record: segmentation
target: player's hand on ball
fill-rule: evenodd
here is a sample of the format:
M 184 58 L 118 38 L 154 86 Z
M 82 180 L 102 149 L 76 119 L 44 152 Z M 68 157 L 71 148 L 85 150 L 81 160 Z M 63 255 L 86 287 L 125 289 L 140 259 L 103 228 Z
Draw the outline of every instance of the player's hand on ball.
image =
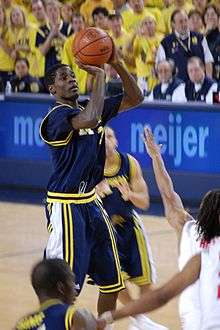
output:
M 153 158 L 157 156 L 160 152 L 162 145 L 157 145 L 157 144 L 154 139 L 154 137 L 150 129 L 151 128 L 145 127 L 144 130 L 144 134 L 143 138 L 147 152 L 151 158 Z
M 117 187 L 120 192 L 121 192 L 121 197 L 122 195 L 123 200 L 128 201 L 130 200 L 131 190 L 128 183 L 126 182 L 124 182 L 119 184 L 118 183 Z
M 77 59 L 75 59 L 75 61 L 79 68 L 89 73 L 89 74 L 94 76 L 98 74 L 103 74 L 104 77 L 104 73 L 105 74 L 103 69 L 99 67 L 90 65 L 86 65 L 81 62 Z
M 106 179 L 102 181 L 96 186 L 96 192 L 100 198 L 103 198 L 108 195 L 112 194 L 112 191 Z

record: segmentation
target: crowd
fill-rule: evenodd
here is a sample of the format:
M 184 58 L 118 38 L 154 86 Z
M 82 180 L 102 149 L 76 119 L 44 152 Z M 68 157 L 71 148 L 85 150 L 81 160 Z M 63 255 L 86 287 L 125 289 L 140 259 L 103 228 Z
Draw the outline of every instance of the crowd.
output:
M 0 90 L 10 87 L 13 92 L 46 92 L 44 81 L 45 72 L 53 65 L 60 62 L 69 65 L 75 73 L 81 94 L 89 94 L 92 88 L 93 80 L 91 76 L 76 65 L 72 50 L 72 45 L 75 33 L 88 26 L 94 26 L 106 30 L 114 41 L 117 50 L 128 71 L 135 76 L 147 100 L 164 100 L 178 102 L 197 101 L 209 103 L 213 103 L 213 92 L 220 91 L 220 0 L 214 0 L 107 0 L 74 0 L 58 2 L 57 0 L 1 0 L 0 11 Z M 106 95 L 112 95 L 121 91 L 122 85 L 119 77 L 111 67 L 106 64 Z

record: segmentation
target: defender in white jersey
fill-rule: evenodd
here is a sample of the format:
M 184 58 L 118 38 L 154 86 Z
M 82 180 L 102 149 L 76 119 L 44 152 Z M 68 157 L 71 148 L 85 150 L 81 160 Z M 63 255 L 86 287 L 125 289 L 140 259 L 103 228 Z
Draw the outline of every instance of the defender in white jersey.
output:
M 179 261 L 180 265 L 183 269 L 161 288 L 154 290 L 148 295 L 144 295 L 137 301 L 127 305 L 123 308 L 114 312 L 108 312 L 103 314 L 99 324 L 99 330 L 107 323 L 129 316 L 134 316 L 140 313 L 149 312 L 162 306 L 174 297 L 184 291 L 185 309 L 184 314 L 185 322 L 183 326 L 184 329 L 215 330 L 220 330 L 220 190 L 209 191 L 204 197 L 200 206 L 197 222 L 184 210 L 181 199 L 175 192 L 173 188 L 172 182 L 166 170 L 161 156 L 159 150 L 161 149 L 155 143 L 152 134 L 147 128 L 145 134 L 147 150 L 153 160 L 153 164 L 155 175 L 165 208 L 165 212 L 169 222 L 176 230 L 178 234 L 180 245 L 180 257 Z M 185 291 L 190 285 L 190 291 Z M 192 286 L 195 282 L 196 286 Z

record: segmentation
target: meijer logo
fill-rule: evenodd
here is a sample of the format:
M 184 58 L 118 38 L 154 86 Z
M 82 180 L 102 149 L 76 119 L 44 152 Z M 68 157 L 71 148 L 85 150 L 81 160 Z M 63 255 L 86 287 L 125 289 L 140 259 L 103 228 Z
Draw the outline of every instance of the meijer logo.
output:
M 29 117 L 19 116 L 20 117 L 15 116 L 14 119 L 14 143 L 15 145 L 28 146 L 32 146 L 36 145 L 40 147 L 42 147 L 44 144 L 39 135 L 39 127 L 40 123 L 42 120 L 42 118 L 37 118 L 35 121 L 33 118 Z

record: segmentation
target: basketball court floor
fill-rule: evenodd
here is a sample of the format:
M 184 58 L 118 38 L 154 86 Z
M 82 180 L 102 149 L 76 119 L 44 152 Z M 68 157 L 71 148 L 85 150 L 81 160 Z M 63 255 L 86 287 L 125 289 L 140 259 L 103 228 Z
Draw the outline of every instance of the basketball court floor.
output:
M 4 202 L 0 202 L 0 330 L 11 330 L 19 318 L 28 312 L 34 311 L 37 307 L 37 300 L 31 287 L 29 277 L 30 272 L 32 265 L 42 257 L 44 248 L 47 241 L 47 235 L 43 206 L 26 204 L 20 204 Z M 151 243 L 154 257 L 158 272 L 158 284 L 162 284 L 173 274 L 177 271 L 177 242 L 174 231 L 172 229 L 163 217 L 147 216 L 143 216 L 143 220 Z M 162 308 L 154 312 L 149 314 L 152 319 L 166 326 L 170 329 L 175 330 L 180 329 L 180 325 L 178 315 L 178 299 L 175 299 Z M 96 309 L 97 287 L 86 285 L 77 301 L 77 305 L 89 309 L 95 313 Z M 115 330 L 124 330 L 128 328 L 129 320 L 124 320 L 115 324 Z M 137 293 L 134 287 L 130 287 L 135 297 Z

